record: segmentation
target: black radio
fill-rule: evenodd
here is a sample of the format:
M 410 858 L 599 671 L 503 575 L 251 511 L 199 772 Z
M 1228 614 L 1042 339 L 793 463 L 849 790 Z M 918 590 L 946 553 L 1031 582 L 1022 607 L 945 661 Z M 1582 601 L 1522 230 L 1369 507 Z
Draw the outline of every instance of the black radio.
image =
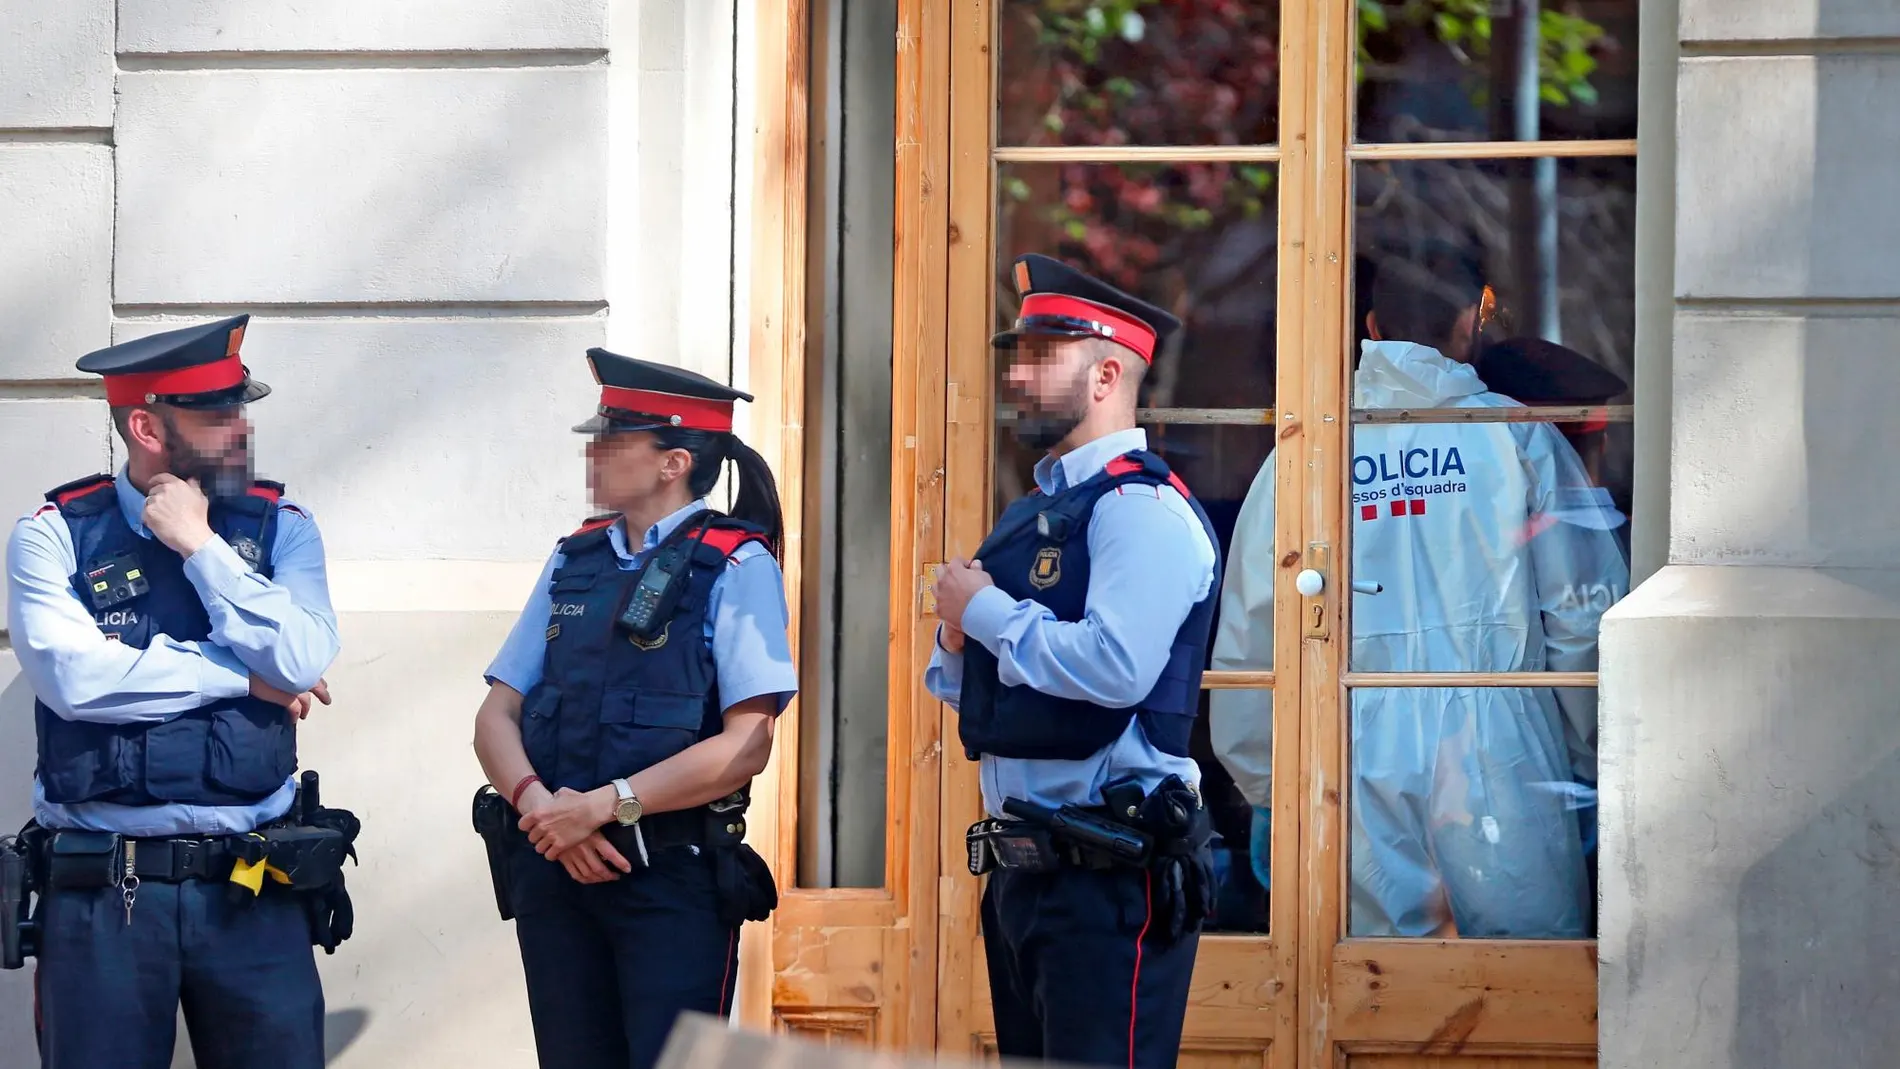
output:
M 652 640 L 663 631 L 674 612 L 685 588 L 684 580 L 689 570 L 694 551 L 710 529 L 690 521 L 681 525 L 652 555 L 642 567 L 626 604 L 616 618 L 617 625 L 627 630 L 638 643 Z

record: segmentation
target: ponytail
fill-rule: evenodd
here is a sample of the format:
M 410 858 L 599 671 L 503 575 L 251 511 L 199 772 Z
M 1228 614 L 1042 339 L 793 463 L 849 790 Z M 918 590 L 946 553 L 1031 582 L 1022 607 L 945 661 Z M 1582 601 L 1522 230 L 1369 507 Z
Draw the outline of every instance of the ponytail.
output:
M 775 558 L 781 559 L 784 530 L 782 511 L 775 479 L 763 457 L 733 434 L 670 427 L 656 429 L 654 433 L 661 449 L 684 449 L 692 456 L 693 464 L 689 477 L 689 489 L 696 499 L 708 496 L 717 482 L 724 462 L 730 461 L 736 470 L 737 482 L 731 517 L 761 527 Z
M 764 530 L 774 557 L 782 559 L 782 545 L 784 533 L 782 509 L 775 479 L 765 459 L 735 435 L 726 434 L 726 458 L 733 463 L 737 476 L 737 487 L 731 514 L 734 518 L 757 525 Z

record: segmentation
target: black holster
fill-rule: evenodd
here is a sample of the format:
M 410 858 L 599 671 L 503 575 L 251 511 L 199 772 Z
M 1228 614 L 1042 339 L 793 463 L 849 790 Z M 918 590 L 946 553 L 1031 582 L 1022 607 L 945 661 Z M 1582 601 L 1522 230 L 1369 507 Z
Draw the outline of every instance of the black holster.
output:
M 33 908 L 34 898 L 40 891 L 39 859 L 44 848 L 45 832 L 30 821 L 18 836 L 0 838 L 0 969 L 9 970 L 23 968 L 25 959 L 37 955 L 37 919 Z
M 510 858 L 512 850 L 525 836 L 519 830 L 515 810 L 491 785 L 483 784 L 474 795 L 472 806 L 472 826 L 483 841 L 499 914 L 503 921 L 513 920 Z
M 1130 823 L 1154 836 L 1154 853 L 1149 866 L 1152 883 L 1153 921 L 1161 941 L 1170 942 L 1198 930 L 1213 912 L 1215 891 L 1211 857 L 1206 846 L 1211 836 L 1211 819 L 1197 792 L 1175 776 L 1168 776 L 1141 800 Z
M 737 928 L 743 921 L 764 921 L 779 902 L 776 884 L 768 865 L 743 839 L 745 828 L 743 817 L 750 800 L 744 790 L 708 805 L 705 844 L 713 864 L 718 897 L 718 912 L 722 924 Z
M 308 918 L 312 944 L 331 954 L 353 934 L 354 910 L 345 883 L 343 860 L 357 860 L 354 842 L 361 829 L 360 819 L 347 810 L 322 807 L 317 801 L 315 773 L 306 773 L 301 796 L 291 812 L 297 823 L 279 823 L 227 840 L 233 858 L 255 865 L 264 863 L 284 877 L 266 876 L 265 883 L 278 882 L 299 897 Z M 248 888 L 233 882 L 229 894 L 242 902 L 255 897 Z

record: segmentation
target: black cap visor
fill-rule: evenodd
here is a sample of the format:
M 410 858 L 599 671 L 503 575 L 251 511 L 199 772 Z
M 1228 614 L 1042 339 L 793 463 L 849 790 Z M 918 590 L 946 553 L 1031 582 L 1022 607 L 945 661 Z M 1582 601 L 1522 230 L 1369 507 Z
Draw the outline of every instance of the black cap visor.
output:
M 178 395 L 154 395 L 153 403 L 162 403 L 173 407 L 198 410 L 209 410 L 234 407 L 251 403 L 267 396 L 272 392 L 268 385 L 247 374 L 245 381 L 227 389 L 202 393 Z
M 651 414 L 636 413 L 626 410 L 601 406 L 593 417 L 573 427 L 573 432 L 590 435 L 616 434 L 658 430 L 676 426 L 668 419 L 663 419 Z
M 994 335 L 991 344 L 994 349 L 1011 350 L 1019 346 L 1023 338 L 1038 337 L 1073 339 L 1092 337 L 1107 337 L 1096 323 L 1075 317 L 1050 315 L 1038 315 L 1019 319 L 1012 329 Z

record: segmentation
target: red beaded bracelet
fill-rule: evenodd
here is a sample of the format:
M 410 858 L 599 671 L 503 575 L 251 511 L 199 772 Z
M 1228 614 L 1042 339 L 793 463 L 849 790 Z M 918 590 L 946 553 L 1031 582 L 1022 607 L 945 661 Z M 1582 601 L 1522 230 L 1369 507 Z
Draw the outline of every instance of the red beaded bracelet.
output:
M 540 782 L 540 776 L 531 773 L 520 780 L 515 787 L 510 798 L 510 806 L 518 809 L 519 798 L 525 790 L 531 783 Z

